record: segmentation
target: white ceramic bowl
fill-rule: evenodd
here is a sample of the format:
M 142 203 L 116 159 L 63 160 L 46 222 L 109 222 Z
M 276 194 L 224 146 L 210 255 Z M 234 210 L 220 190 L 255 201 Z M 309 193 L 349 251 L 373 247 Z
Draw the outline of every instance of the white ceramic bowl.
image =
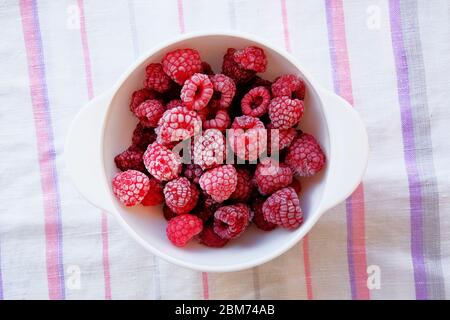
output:
M 245 269 L 264 263 L 278 256 L 296 244 L 313 226 L 323 213 L 349 196 L 359 183 L 365 170 L 368 156 L 368 140 L 364 126 L 359 116 L 348 103 L 336 95 L 322 88 L 300 63 L 285 51 L 252 36 L 230 33 L 205 33 L 184 35 L 159 46 L 138 59 L 121 77 L 113 88 L 92 100 L 80 111 L 70 128 L 65 147 L 65 157 L 69 175 L 82 195 L 95 206 L 112 214 L 130 235 L 151 252 L 175 264 L 202 271 L 223 272 Z M 120 204 L 113 195 L 110 182 L 117 171 L 113 160 L 114 156 L 129 146 L 132 132 L 137 121 L 128 108 L 130 95 L 133 91 L 142 87 L 146 64 L 160 61 L 164 54 L 177 48 L 194 48 L 199 51 L 203 60 L 209 62 L 215 71 L 220 71 L 223 56 L 228 47 L 241 48 L 249 45 L 256 45 L 264 49 L 268 59 L 268 70 L 261 76 L 270 80 L 281 74 L 297 74 L 306 81 L 307 91 L 304 116 L 301 122 L 301 129 L 312 134 L 319 140 L 327 157 L 327 165 L 321 173 L 309 179 L 302 179 L 303 190 L 301 204 L 304 214 L 304 222 L 300 228 L 290 231 L 279 228 L 269 233 L 260 231 L 253 226 L 238 239 L 219 249 L 209 248 L 198 244 L 193 241 L 184 248 L 177 248 L 168 241 L 165 234 L 166 222 L 161 213 L 161 207 L 145 207 L 139 206 L 128 208 Z

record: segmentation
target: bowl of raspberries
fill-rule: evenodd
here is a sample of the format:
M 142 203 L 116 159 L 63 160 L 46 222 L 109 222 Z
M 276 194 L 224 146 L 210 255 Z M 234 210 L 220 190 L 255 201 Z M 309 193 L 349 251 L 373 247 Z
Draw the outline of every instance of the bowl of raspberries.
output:
M 324 212 L 349 196 L 359 184 L 366 166 L 368 153 L 367 135 L 361 119 L 347 102 L 320 86 L 306 70 L 288 53 L 252 36 L 224 33 L 185 35 L 162 45 L 141 58 L 128 69 L 113 88 L 93 100 L 78 114 L 69 131 L 65 153 L 69 174 L 82 195 L 98 207 L 114 215 L 122 226 L 140 243 L 154 254 L 179 265 L 203 271 L 233 271 L 253 267 L 276 257 L 295 245 L 312 227 Z

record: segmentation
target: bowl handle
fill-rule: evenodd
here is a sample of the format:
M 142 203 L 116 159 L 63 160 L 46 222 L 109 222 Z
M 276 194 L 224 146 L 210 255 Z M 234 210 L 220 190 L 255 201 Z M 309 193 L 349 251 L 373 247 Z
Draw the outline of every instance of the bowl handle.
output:
M 332 161 L 329 161 L 329 177 L 323 199 L 322 207 L 324 212 L 346 199 L 358 186 L 361 181 L 367 166 L 369 150 L 368 136 L 363 122 L 357 112 L 349 103 L 339 96 L 327 90 L 321 90 L 321 96 L 329 128 L 330 142 L 330 156 Z
M 95 206 L 108 212 L 113 211 L 112 199 L 107 187 L 102 162 L 102 153 L 100 140 L 102 135 L 101 129 L 104 115 L 112 97 L 112 92 L 106 92 L 89 101 L 75 117 L 69 129 L 65 144 L 65 158 L 66 168 L 71 179 L 82 196 Z

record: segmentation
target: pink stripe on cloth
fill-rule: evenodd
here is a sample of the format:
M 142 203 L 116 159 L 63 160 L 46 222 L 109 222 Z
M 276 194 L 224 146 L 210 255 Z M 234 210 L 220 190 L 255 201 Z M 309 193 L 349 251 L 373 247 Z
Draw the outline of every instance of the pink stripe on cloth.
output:
M 28 67 L 32 108 L 36 133 L 37 147 L 39 162 L 44 211 L 46 246 L 46 259 L 49 299 L 65 299 L 64 274 L 62 252 L 62 227 L 60 203 L 55 158 L 54 142 L 46 81 L 45 67 L 41 36 L 39 21 L 36 1 L 20 0 L 20 9 Z
M 312 301 L 313 297 L 312 278 L 311 272 L 309 253 L 309 239 L 307 234 L 302 240 L 303 248 L 303 259 L 304 265 L 305 281 L 307 293 L 307 298 Z M 289 29 L 288 16 L 287 11 L 286 0 L 280 0 L 282 17 L 283 29 L 285 47 L 288 52 L 291 52 L 290 36 Z
M 367 286 L 367 269 L 365 239 L 365 208 L 363 185 L 361 184 L 353 194 L 346 200 L 347 220 L 347 249 L 351 290 L 353 299 L 370 299 L 370 295 Z M 337 93 L 353 105 L 353 97 L 351 75 L 346 37 L 344 12 L 342 0 L 326 0 L 327 23 L 328 27 L 330 52 L 333 69 L 334 86 Z
M 204 272 L 202 272 L 202 276 L 203 290 L 203 299 L 205 300 L 209 300 L 209 290 L 208 277 L 208 273 Z
M 80 30 L 81 40 L 83 51 L 84 62 L 86 83 L 87 84 L 88 98 L 91 99 L 94 97 L 94 93 L 92 75 L 90 55 L 86 26 L 84 7 L 84 0 L 77 0 L 79 10 L 80 18 Z M 107 214 L 103 211 L 101 214 L 101 223 L 102 245 L 103 249 L 102 258 L 104 273 L 105 299 L 107 300 L 111 299 L 112 294 L 111 289 L 109 255 L 109 243 L 108 220 Z

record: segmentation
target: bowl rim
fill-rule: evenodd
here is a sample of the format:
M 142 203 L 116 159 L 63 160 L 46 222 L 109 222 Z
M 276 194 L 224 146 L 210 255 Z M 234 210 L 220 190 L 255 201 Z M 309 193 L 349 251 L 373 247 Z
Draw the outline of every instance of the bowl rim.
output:
M 104 186 L 109 187 L 106 173 L 105 162 L 104 146 L 106 126 L 109 120 L 111 103 L 115 98 L 118 92 L 121 87 L 129 77 L 143 62 L 167 47 L 186 40 L 197 38 L 215 36 L 226 36 L 239 38 L 253 42 L 267 47 L 274 51 L 293 65 L 299 70 L 310 85 L 310 87 L 316 94 L 320 103 L 320 111 L 323 119 L 327 120 L 322 97 L 323 88 L 309 72 L 299 63 L 295 57 L 284 49 L 270 43 L 266 40 L 252 34 L 242 32 L 230 31 L 214 30 L 206 32 L 192 32 L 172 37 L 167 40 L 161 42 L 145 52 L 135 59 L 116 81 L 113 86 L 109 90 L 110 96 L 100 127 L 100 158 L 102 169 L 102 175 Z M 117 204 L 110 195 L 110 200 L 113 202 L 114 212 L 111 212 L 119 222 L 122 227 L 141 245 L 152 253 L 171 263 L 194 270 L 208 272 L 230 272 L 244 270 L 266 263 L 283 254 L 297 244 L 311 229 L 316 223 L 323 213 L 323 206 L 324 196 L 327 190 L 327 184 L 325 184 L 323 193 L 317 207 L 317 211 L 303 224 L 300 232 L 295 236 L 290 239 L 276 250 L 257 258 L 240 263 L 236 263 L 232 265 L 220 266 L 204 265 L 188 262 L 167 254 L 151 244 L 140 236 L 124 219 L 118 212 Z M 332 159 L 332 147 L 330 134 L 327 121 L 325 121 L 326 133 L 329 143 L 328 159 Z M 328 182 L 330 174 L 328 169 L 323 178 L 323 182 Z

